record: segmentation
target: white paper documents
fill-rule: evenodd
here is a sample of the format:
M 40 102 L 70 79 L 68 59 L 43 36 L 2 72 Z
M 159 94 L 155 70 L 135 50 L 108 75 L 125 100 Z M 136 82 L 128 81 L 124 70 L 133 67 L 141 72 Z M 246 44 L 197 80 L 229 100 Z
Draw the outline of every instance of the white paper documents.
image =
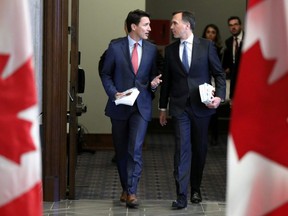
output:
M 213 93 L 215 90 L 215 89 L 212 85 L 205 83 L 201 85 L 199 85 L 199 89 L 201 100 L 204 104 L 208 104 L 211 103 L 213 98 L 214 98 Z
M 117 105 L 121 104 L 126 105 L 133 106 L 134 103 L 138 96 L 140 92 L 139 91 L 136 87 L 129 89 L 122 93 L 126 94 L 120 98 L 115 100 L 115 104 Z

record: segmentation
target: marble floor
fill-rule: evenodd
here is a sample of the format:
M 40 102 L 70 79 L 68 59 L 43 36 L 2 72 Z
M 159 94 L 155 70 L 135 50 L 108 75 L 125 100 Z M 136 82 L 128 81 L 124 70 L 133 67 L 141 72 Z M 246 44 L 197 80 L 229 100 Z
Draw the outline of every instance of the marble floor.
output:
M 174 142 L 173 135 L 169 134 L 147 134 L 146 146 L 143 152 L 143 171 L 138 186 L 137 195 L 140 200 L 171 200 L 175 199 L 176 189 L 173 174 L 173 162 Z M 84 152 L 78 156 L 76 172 L 76 178 L 75 199 L 78 200 L 118 200 L 122 190 L 116 166 L 111 160 L 115 154 L 112 150 L 104 151 L 97 151 L 93 153 Z M 212 201 L 225 202 L 226 188 L 226 135 L 219 135 L 219 145 L 213 146 L 209 146 L 206 163 L 202 180 L 201 191 L 203 201 Z
M 225 203 L 219 202 L 213 202 L 205 201 L 200 204 L 193 204 L 189 203 L 187 208 L 179 210 L 173 210 L 171 207 L 171 200 L 142 200 L 139 207 L 136 209 L 126 208 L 125 204 L 120 203 L 120 201 L 116 200 L 65 200 L 58 202 L 44 202 L 44 208 L 43 215 L 46 216 L 100 216 L 179 216 L 192 216 L 225 216 Z

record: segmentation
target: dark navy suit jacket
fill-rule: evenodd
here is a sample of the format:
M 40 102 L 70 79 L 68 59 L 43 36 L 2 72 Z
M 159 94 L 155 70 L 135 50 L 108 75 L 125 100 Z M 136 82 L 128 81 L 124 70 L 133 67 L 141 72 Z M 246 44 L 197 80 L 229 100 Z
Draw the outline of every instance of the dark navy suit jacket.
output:
M 159 106 L 161 108 L 166 108 L 169 103 L 169 113 L 173 116 L 178 115 L 184 112 L 188 100 L 195 115 L 199 117 L 205 117 L 214 114 L 216 109 L 209 109 L 201 102 L 199 90 L 199 85 L 206 83 L 211 84 L 211 76 L 214 76 L 216 87 L 216 92 L 215 96 L 225 99 L 226 89 L 226 84 L 225 75 L 215 47 L 211 41 L 194 36 L 193 43 L 191 64 L 189 74 L 187 74 L 179 57 L 179 48 L 180 40 L 176 41 L 165 48 L 165 55 L 164 72 L 162 76 L 163 80 L 161 87 Z
M 105 90 L 109 98 L 105 110 L 105 114 L 113 119 L 122 120 L 126 120 L 134 109 L 132 107 L 125 105 L 120 105 L 116 106 L 114 102 L 116 92 L 122 92 L 133 87 L 137 87 L 140 92 L 136 101 L 140 113 L 146 121 L 150 121 L 152 116 L 152 92 L 150 83 L 157 75 L 158 71 L 156 63 L 157 55 L 157 50 L 156 46 L 148 41 L 143 40 L 142 47 L 142 55 L 141 62 L 138 69 L 137 75 L 135 75 L 132 65 L 129 49 L 128 37 L 124 37 L 113 41 L 109 44 L 102 69 L 99 73 Z

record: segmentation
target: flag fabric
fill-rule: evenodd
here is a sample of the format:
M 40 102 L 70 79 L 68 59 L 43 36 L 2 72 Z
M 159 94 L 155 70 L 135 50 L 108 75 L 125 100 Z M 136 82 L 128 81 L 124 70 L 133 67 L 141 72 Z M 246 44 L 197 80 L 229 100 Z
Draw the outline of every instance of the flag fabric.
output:
M 232 110 L 230 130 L 228 141 L 228 172 L 227 205 L 226 214 L 230 216 L 258 216 L 262 215 L 273 216 L 288 215 L 288 95 L 288 0 L 249 0 L 246 20 L 245 37 L 243 47 L 240 68 Z
M 41 157 L 39 131 L 39 126 L 37 117 L 38 113 L 38 109 L 36 87 L 34 78 L 33 55 L 33 50 L 31 34 L 31 24 L 29 18 L 28 0 L 1 0 L 0 5 L 0 103 L 0 187 L 0 216 L 12 216 L 16 215 L 27 216 L 32 216 L 42 215 L 42 194 L 41 171 Z

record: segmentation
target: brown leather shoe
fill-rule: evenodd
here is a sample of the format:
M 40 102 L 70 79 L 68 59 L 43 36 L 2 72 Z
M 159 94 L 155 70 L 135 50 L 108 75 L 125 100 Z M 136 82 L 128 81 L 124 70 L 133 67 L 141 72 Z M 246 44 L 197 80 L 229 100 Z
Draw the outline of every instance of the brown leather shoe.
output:
M 120 197 L 120 201 L 122 202 L 126 202 L 127 198 L 127 192 L 125 191 L 123 191 Z
M 135 194 L 131 194 L 127 196 L 126 205 L 128 207 L 133 208 L 139 206 L 139 203 L 137 198 Z

